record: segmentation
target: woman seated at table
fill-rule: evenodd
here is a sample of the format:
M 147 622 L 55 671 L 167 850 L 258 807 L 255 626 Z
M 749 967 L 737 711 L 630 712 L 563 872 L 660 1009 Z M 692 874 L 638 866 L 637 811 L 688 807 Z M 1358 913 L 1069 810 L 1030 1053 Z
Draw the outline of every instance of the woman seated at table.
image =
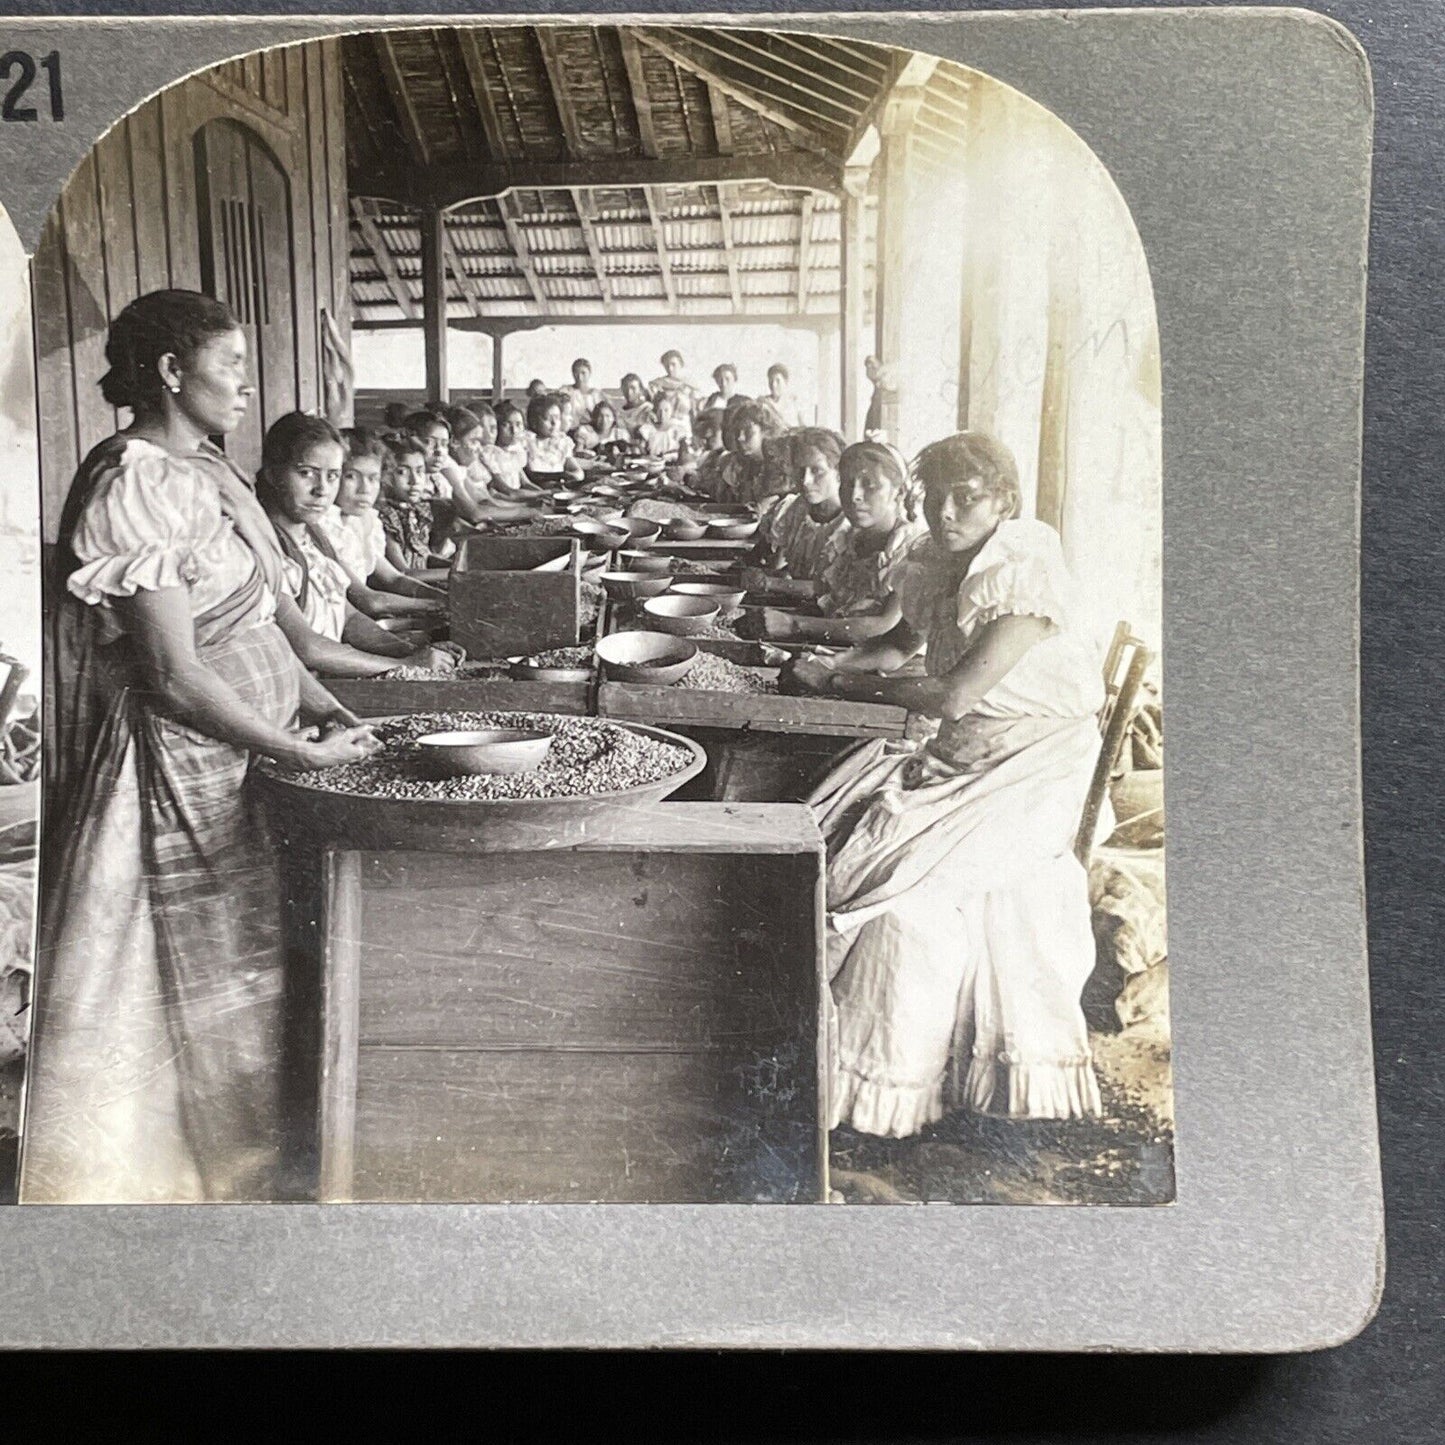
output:
M 576 440 L 578 455 L 598 456 L 605 448 L 618 448 L 630 445 L 632 438 L 629 429 L 619 420 L 615 405 L 605 397 L 594 406 L 588 421 L 578 429 Z
M 627 373 L 621 380 L 622 400 L 617 412 L 618 419 L 627 429 L 634 439 L 645 444 L 650 440 L 655 417 L 652 400 L 638 375 L 634 373 Z
M 793 493 L 765 513 L 759 533 L 759 558 L 765 571 L 782 575 L 800 595 L 816 595 L 825 574 L 846 541 L 850 526 L 841 502 L 839 465 L 844 445 L 841 435 L 821 428 L 802 428 L 787 434 L 788 474 L 793 482 Z
M 828 843 L 827 905 L 834 1048 L 830 1123 L 895 1138 L 914 1134 L 954 1106 L 1011 1118 L 1069 1118 L 1102 1112 L 1079 995 L 1096 959 L 1086 873 L 1072 850 L 1101 741 L 1096 717 L 1104 697 L 1099 658 L 1084 628 L 1057 533 L 1043 522 L 1021 519 L 1017 470 L 1009 450 L 983 434 L 964 433 L 926 447 L 914 463 L 931 536 L 898 571 L 901 622 L 891 631 L 827 662 L 800 660 L 784 671 L 794 690 L 903 706 L 942 719 L 936 736 L 924 744 L 871 743 L 843 762 L 810 799 Z M 890 676 L 926 644 L 926 676 Z
M 350 579 L 347 596 L 356 609 L 372 619 L 414 618 L 424 625 L 446 617 L 445 591 L 401 573 L 385 558 L 385 533 L 376 509 L 387 452 L 380 434 L 357 428 L 341 433 L 345 453 L 335 502 L 321 522 L 321 528 Z
M 654 414 L 652 433 L 648 441 L 648 453 L 654 457 L 674 457 L 690 441 L 692 428 L 689 416 L 680 409 L 680 403 L 675 393 L 662 392 L 656 399 L 653 410 Z
M 527 453 L 526 471 L 530 480 L 538 486 L 555 486 L 566 480 L 581 480 L 585 473 L 574 455 L 575 445 L 562 428 L 563 405 L 555 395 L 545 394 L 529 400 L 526 414 L 527 430 L 522 437 Z
M 785 454 L 787 448 L 775 446 L 783 439 L 776 418 L 754 402 L 745 401 L 725 409 L 722 426 L 723 450 L 698 469 L 694 485 L 716 501 L 760 505 L 773 497 L 786 493 L 789 487 L 787 467 L 779 453 Z
M 456 522 L 471 527 L 484 527 L 491 522 L 511 522 L 529 519 L 539 514 L 536 498 L 520 492 L 501 498 L 493 490 L 494 474 L 487 460 L 488 454 L 496 451 L 497 417 L 490 405 L 483 403 L 476 408 L 449 407 L 446 414 L 451 429 L 450 466 L 447 470 L 452 492 L 450 500 Z M 520 476 L 521 469 L 518 465 L 515 475 Z
M 326 419 L 297 412 L 283 416 L 269 428 L 264 439 L 262 467 L 257 478 L 257 496 L 270 519 L 285 560 L 285 582 L 309 628 L 328 646 L 309 648 L 304 659 L 312 669 L 332 677 L 375 677 L 402 663 L 446 670 L 455 660 L 412 636 L 391 633 L 360 613 L 347 599 L 351 579 L 322 528 L 337 495 L 345 450 L 339 434 Z
M 489 490 L 497 500 L 515 502 L 543 497 L 542 491 L 529 482 L 526 475 L 527 451 L 524 439 L 526 431 L 524 413 L 512 402 L 503 402 L 495 410 L 495 436 L 489 442 L 484 434 L 478 449 L 478 459 L 490 475 Z M 479 411 L 486 432 L 485 411 Z
M 865 441 L 845 448 L 838 463 L 839 495 L 849 526 L 818 583 L 817 604 L 823 616 L 808 616 L 772 608 L 762 609 L 760 635 L 777 641 L 800 640 L 849 645 L 889 633 L 901 619 L 901 606 L 895 590 L 895 574 L 926 531 L 919 514 L 919 494 L 903 455 L 887 444 Z
M 673 411 L 689 422 L 696 405 L 697 395 L 696 389 L 684 374 L 685 363 L 682 354 L 674 348 L 664 353 L 660 360 L 664 368 L 664 375 L 655 379 L 648 389 L 654 402 L 665 396 L 670 397 L 674 403 Z

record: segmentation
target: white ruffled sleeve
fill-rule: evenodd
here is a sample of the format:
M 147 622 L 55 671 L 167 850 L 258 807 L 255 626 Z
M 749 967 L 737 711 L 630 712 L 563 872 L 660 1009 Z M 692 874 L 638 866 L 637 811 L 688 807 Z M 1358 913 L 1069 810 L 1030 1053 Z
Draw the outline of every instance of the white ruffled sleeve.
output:
M 124 451 L 116 468 L 101 480 L 80 517 L 71 544 L 80 565 L 68 578 L 69 591 L 88 604 L 96 605 L 108 598 L 132 596 L 138 591 L 188 586 L 199 580 L 201 565 L 196 555 L 219 519 L 219 501 L 205 489 L 192 469 L 158 450 L 131 445 Z
M 1061 630 L 1070 622 L 1069 579 L 1057 533 L 1045 524 L 1030 520 L 1003 523 L 958 590 L 958 626 L 965 633 L 1005 616 L 1028 616 L 1042 618 Z

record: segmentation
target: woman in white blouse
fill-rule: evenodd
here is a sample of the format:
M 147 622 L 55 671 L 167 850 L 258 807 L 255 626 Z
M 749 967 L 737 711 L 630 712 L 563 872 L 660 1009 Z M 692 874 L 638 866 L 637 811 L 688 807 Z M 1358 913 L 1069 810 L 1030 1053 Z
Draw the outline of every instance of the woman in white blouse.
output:
M 102 394 L 134 419 L 82 462 L 62 515 L 58 547 L 57 778 L 47 801 L 47 843 L 20 1190 L 26 1202 L 252 1200 L 275 1195 L 279 1139 L 281 958 L 276 862 L 244 785 L 253 758 L 263 755 L 307 770 L 361 760 L 377 742 L 302 666 L 278 623 L 306 629 L 280 578 L 280 556 L 245 482 L 207 438 L 233 432 L 252 398 L 245 335 L 224 306 L 195 292 L 151 293 L 130 304 L 111 325 Z
M 895 583 L 903 618 L 892 631 L 825 663 L 803 660 L 790 670 L 798 689 L 899 705 L 941 719 L 936 736 L 922 745 L 875 743 L 850 756 L 811 798 L 828 841 L 828 946 L 835 1034 L 830 1116 L 864 1132 L 902 1137 L 916 1132 L 954 1106 L 1020 1119 L 1097 1115 L 1101 1108 L 1079 996 L 1095 961 L 1086 873 L 1072 851 L 1100 741 L 1096 715 L 1104 700 L 1100 661 L 1081 619 L 1056 531 L 1040 521 L 1020 519 L 1016 466 L 1006 448 L 980 433 L 963 433 L 924 449 L 914 463 L 931 535 L 900 568 Z M 898 672 L 926 644 L 926 676 Z

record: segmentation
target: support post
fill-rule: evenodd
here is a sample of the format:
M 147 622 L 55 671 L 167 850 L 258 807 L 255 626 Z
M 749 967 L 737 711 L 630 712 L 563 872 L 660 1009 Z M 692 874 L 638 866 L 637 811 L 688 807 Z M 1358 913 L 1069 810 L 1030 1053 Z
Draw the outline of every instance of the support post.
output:
M 438 208 L 429 208 L 421 214 L 421 261 L 422 265 L 425 383 L 428 399 L 445 403 L 449 400 L 446 335 L 447 325 L 447 283 L 444 238 L 444 212 Z
M 860 380 L 864 358 L 865 314 L 866 206 L 871 167 L 848 167 L 844 174 L 844 192 L 842 197 L 840 319 L 841 418 L 843 435 L 852 440 L 861 438 L 864 415 Z
M 492 402 L 494 406 L 500 405 L 503 399 L 504 387 L 503 373 L 505 333 L 499 330 L 492 334 L 492 380 L 491 384 Z
M 890 442 L 900 445 L 901 361 L 905 344 L 904 305 L 909 283 L 908 227 L 912 208 L 912 128 L 923 99 L 923 87 L 908 87 L 895 90 L 885 107 L 880 125 L 881 143 L 880 160 L 881 174 L 878 225 L 878 261 L 876 269 L 876 356 L 893 383 L 882 392 L 881 424 Z

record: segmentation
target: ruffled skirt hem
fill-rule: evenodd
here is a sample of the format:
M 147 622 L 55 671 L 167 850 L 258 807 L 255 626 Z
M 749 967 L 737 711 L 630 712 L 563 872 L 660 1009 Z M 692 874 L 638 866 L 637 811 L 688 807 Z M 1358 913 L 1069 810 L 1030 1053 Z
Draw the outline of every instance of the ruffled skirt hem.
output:
M 942 1119 L 948 1110 L 961 1107 L 978 1114 L 1020 1120 L 1060 1120 L 1101 1117 L 1103 1108 L 1096 1077 L 1088 1059 L 1055 1064 L 974 1058 L 960 1087 L 948 1088 L 942 1078 L 930 1085 L 899 1085 L 873 1080 L 840 1065 L 833 1069 L 829 1129 L 845 1124 L 859 1132 L 881 1137 L 906 1138 Z

